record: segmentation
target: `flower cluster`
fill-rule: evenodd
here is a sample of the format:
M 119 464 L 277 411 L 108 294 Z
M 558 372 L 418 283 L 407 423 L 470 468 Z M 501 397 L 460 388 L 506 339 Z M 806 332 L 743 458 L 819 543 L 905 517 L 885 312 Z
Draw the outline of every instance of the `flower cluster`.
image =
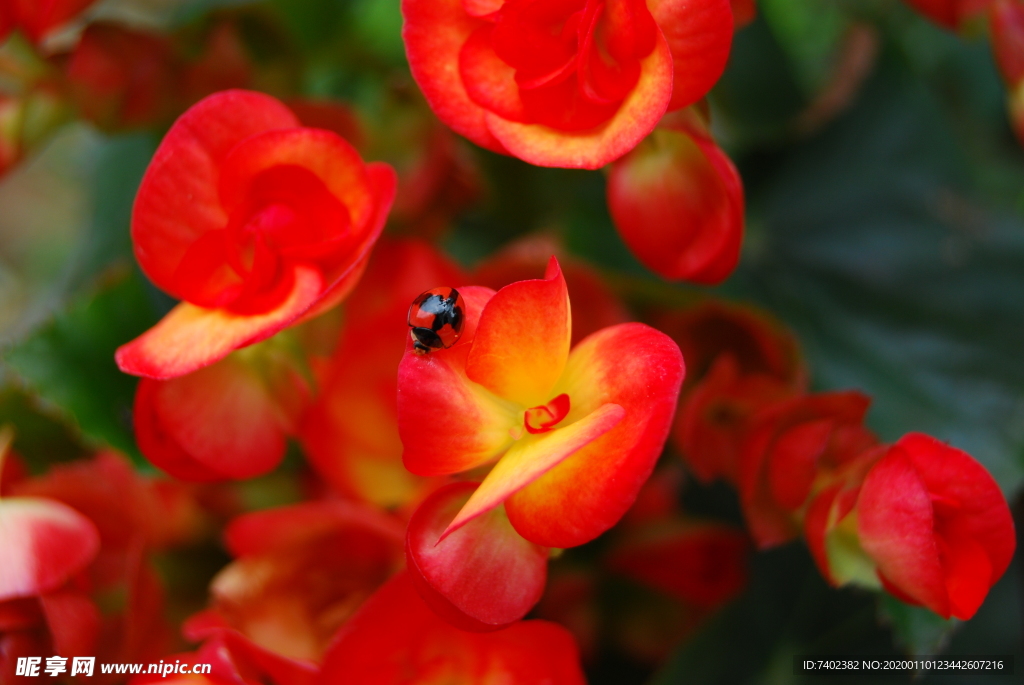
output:
M 992 476 L 968 454 L 929 436 L 912 432 L 891 445 L 882 444 L 863 423 L 871 399 L 858 391 L 806 393 L 806 374 L 792 337 L 757 313 L 711 303 L 665 320 L 663 325 L 704 372 L 685 391 L 673 435 L 684 458 L 697 477 L 706 482 L 722 477 L 738 489 L 744 516 L 754 541 L 761 549 L 776 546 L 803 535 L 822 574 L 834 586 L 852 583 L 872 588 L 884 588 L 904 601 L 924 606 L 944 617 L 971 618 L 1010 563 L 1015 546 L 1014 527 L 1006 501 Z

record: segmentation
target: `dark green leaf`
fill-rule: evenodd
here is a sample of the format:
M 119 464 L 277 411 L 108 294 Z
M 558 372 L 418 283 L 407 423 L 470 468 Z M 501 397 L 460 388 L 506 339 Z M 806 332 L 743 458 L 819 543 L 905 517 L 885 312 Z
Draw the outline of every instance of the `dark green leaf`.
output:
M 7 352 L 5 362 L 40 398 L 63 411 L 88 439 L 99 445 L 109 445 L 140 459 L 132 434 L 131 411 L 136 379 L 119 372 L 112 357 L 118 346 L 129 341 L 150 327 L 156 319 L 153 305 L 139 274 L 122 272 L 116 280 L 105 285 L 96 293 L 87 293 L 34 334 Z

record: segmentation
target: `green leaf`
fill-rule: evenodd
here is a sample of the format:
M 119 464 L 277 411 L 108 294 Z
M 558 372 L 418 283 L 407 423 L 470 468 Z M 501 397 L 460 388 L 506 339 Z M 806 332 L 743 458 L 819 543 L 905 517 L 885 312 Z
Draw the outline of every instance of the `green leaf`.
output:
M 887 594 L 882 594 L 879 598 L 878 612 L 881 620 L 890 625 L 898 646 L 912 656 L 931 656 L 943 651 L 960 622 L 955 619 L 946 620 L 929 610 L 922 607 L 908 605 Z
M 811 95 L 824 85 L 830 73 L 836 49 L 849 25 L 849 19 L 835 0 L 760 0 L 758 7 L 788 57 L 794 72 L 805 93 Z
M 761 302 L 795 328 L 809 358 L 813 377 L 820 388 L 861 388 L 874 398 L 869 423 L 888 441 L 912 430 L 930 433 L 970 452 L 992 472 L 1007 494 L 1016 491 L 1024 478 L 1024 404 L 1024 325 L 1024 221 L 1010 210 L 986 203 L 972 185 L 968 165 L 940 101 L 927 87 L 909 77 L 899 61 L 889 60 L 883 73 L 868 86 L 858 105 L 822 135 L 766 162 L 767 169 L 745 168 L 746 176 L 761 181 L 748 186 L 752 219 L 741 269 L 722 291 Z
M 119 372 L 114 361 L 115 350 L 147 329 L 157 320 L 154 307 L 139 274 L 122 272 L 116 279 L 105 285 L 96 293 L 88 293 L 76 300 L 48 324 L 7 352 L 3 361 L 23 382 L 43 400 L 61 410 L 81 431 L 84 436 L 97 445 L 109 445 L 142 461 L 135 444 L 131 427 L 131 409 L 137 379 Z

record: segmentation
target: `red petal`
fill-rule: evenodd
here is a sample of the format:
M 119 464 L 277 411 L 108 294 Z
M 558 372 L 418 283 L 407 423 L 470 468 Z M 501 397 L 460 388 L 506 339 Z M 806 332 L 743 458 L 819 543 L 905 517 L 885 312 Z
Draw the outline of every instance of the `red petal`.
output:
M 85 594 L 72 590 L 62 590 L 40 596 L 40 603 L 48 624 L 53 642 L 53 651 L 65 657 L 84 656 L 94 656 L 101 625 L 101 616 L 97 607 Z
M 336 530 L 351 527 L 363 529 L 399 544 L 403 538 L 403 528 L 399 521 L 377 509 L 340 500 L 309 502 L 245 514 L 232 520 L 224 532 L 225 543 L 233 557 L 272 555 L 288 547 L 310 541 Z
M 729 55 L 733 33 L 733 20 L 730 0 L 651 0 L 649 6 L 655 21 L 663 32 L 671 51 L 674 70 L 674 85 L 671 101 L 667 108 L 671 111 L 690 105 L 702 98 L 718 80 L 724 71 Z
M 510 153 L 530 163 L 542 166 L 597 169 L 628 152 L 653 129 L 664 113 L 671 95 L 672 71 L 672 58 L 664 38 L 659 33 L 654 51 L 641 61 L 641 72 L 637 84 L 611 117 L 604 123 L 590 130 L 565 132 L 542 124 L 527 124 L 506 120 L 493 113 L 486 113 L 487 127 Z
M 992 47 L 1004 81 L 1014 87 L 1024 80 L 1024 6 L 1014 0 L 998 0 L 990 5 L 990 24 Z
M 537 437 L 525 436 L 515 443 L 493 468 L 444 532 L 447 536 L 476 517 L 492 509 L 548 472 L 613 429 L 624 417 L 625 411 L 621 406 L 609 403 L 557 429 Z
M 326 685 L 347 685 L 351 683 L 373 683 L 377 685 L 405 685 L 411 682 L 441 682 L 470 685 L 489 682 L 528 683 L 556 683 L 560 685 L 584 685 L 577 648 L 570 634 L 561 626 L 543 621 L 523 621 L 501 631 L 479 634 L 460 631 L 437 617 L 417 595 L 408 573 L 402 573 L 381 588 L 338 633 L 322 669 L 322 682 Z
M 899 447 L 893 447 L 869 472 L 862 487 L 858 501 L 858 533 L 862 547 L 878 564 L 879 575 L 901 591 L 947 619 L 951 611 L 934 530 L 934 521 L 929 493 L 905 451 Z
M 376 209 L 367 223 L 367 230 L 362 233 L 362 242 L 352 250 L 353 258 L 326 270 L 327 287 L 321 294 L 320 299 L 297 320 L 295 324 L 302 323 L 316 317 L 339 304 L 357 285 L 369 261 L 372 249 L 382 233 L 397 192 L 397 175 L 393 168 L 386 164 L 375 162 L 366 165 L 367 176 L 376 201 Z
M 972 539 L 982 545 L 990 559 L 994 583 L 1006 570 L 1013 556 L 1015 545 L 1014 524 L 1005 498 L 991 474 L 969 454 L 925 434 L 911 433 L 898 440 L 897 446 L 903 449 L 930 493 L 958 503 L 956 516 L 942 517 L 940 533 L 947 532 L 941 528 L 948 525 L 949 534 Z
M 126 373 L 157 379 L 168 379 L 187 374 L 220 360 L 238 348 L 256 343 L 273 335 L 293 322 L 320 298 L 324 290 L 323 278 L 317 269 L 301 265 L 294 267 L 293 287 L 286 299 L 275 309 L 266 313 L 251 315 L 235 314 L 225 310 L 201 308 L 186 302 L 178 305 L 151 329 L 134 340 L 118 348 L 115 357 L 120 369 Z
M 853 459 L 874 443 L 874 438 L 861 424 L 870 402 L 868 397 L 856 391 L 846 391 L 802 396 L 778 402 L 763 409 L 751 421 L 742 443 L 738 473 L 738 484 L 745 517 L 753 538 L 760 547 L 766 548 L 781 544 L 797 536 L 799 531 L 793 512 L 789 505 L 803 493 L 805 497 L 807 480 L 817 469 L 836 468 L 840 465 L 832 462 Z M 819 451 L 817 442 L 822 426 L 794 434 L 793 438 L 785 439 L 787 433 L 800 425 L 829 420 L 834 427 L 828 437 L 828 450 Z M 797 483 L 786 483 L 788 468 L 800 466 Z M 785 504 L 776 499 L 772 490 L 772 483 L 786 499 Z M 780 452 L 776 453 L 776 445 L 780 439 L 784 439 Z M 843 439 L 848 435 L 853 436 L 848 445 Z M 781 456 L 781 461 L 776 465 L 775 456 Z
M 770 449 L 768 471 L 768 486 L 772 496 L 779 505 L 794 512 L 802 506 L 810 494 L 812 485 L 817 474 L 818 460 L 825 450 L 834 428 L 834 422 L 830 418 L 817 421 L 810 421 L 791 428 L 778 436 Z
M 572 344 L 574 345 L 587 336 L 603 328 L 628 321 L 631 317 L 622 303 L 603 280 L 601 275 L 587 263 L 578 261 L 564 255 L 564 251 L 557 241 L 546 235 L 537 234 L 525 237 L 506 246 L 478 265 L 474 273 L 473 282 L 493 288 L 499 289 L 513 282 L 532 278 L 544 268 L 552 255 L 557 256 L 569 291 L 574 294 L 572 305 Z
M 727 353 L 738 363 L 740 375 L 761 374 L 771 376 L 795 391 L 804 392 L 807 381 L 807 375 L 795 337 L 782 324 L 765 313 L 752 308 L 709 299 L 687 309 L 673 311 L 657 320 L 656 328 L 664 331 L 678 343 L 686 360 L 688 371 L 685 389 L 691 387 L 703 378 L 717 360 Z
M 546 404 L 552 397 L 552 389 L 561 376 L 568 357 L 571 333 L 571 316 L 567 288 L 556 259 L 551 257 L 545 280 L 531 280 L 514 283 L 500 290 L 488 302 L 481 315 L 479 325 L 466 365 L 466 376 L 500 397 L 525 407 Z
M 500 629 L 522 618 L 540 600 L 546 581 L 548 550 L 524 540 L 510 525 L 503 509 L 494 509 L 441 539 L 442 534 L 476 488 L 476 483 L 457 483 L 441 489 L 421 504 L 410 520 L 406 542 L 406 550 L 410 573 L 423 599 L 443 618 L 453 625 L 466 630 L 485 631 Z
M 61 503 L 51 500 L 29 497 L 16 497 L 0 499 L 0 549 L 4 549 L 4 560 L 0 567 L 0 600 L 42 594 L 56 589 L 93 560 L 99 548 L 99 535 L 93 523 L 76 511 Z
M 97 0 L 8 0 L 8 6 L 5 10 L 17 15 L 21 27 L 34 42 L 39 42 L 53 30 L 72 20 Z
M 232 357 L 191 374 L 167 381 L 142 380 L 137 391 L 136 404 L 136 433 L 140 448 L 152 462 L 172 475 L 187 480 L 245 479 L 269 472 L 281 461 L 285 451 L 284 418 L 256 371 Z
M 403 37 L 412 74 L 438 118 L 457 132 L 481 146 L 496 152 L 505 152 L 504 146 L 490 133 L 485 122 L 485 110 L 470 99 L 458 68 L 460 52 L 474 31 L 485 23 L 472 17 L 463 8 L 461 0 L 402 0 L 402 11 L 404 19 Z
M 518 121 L 525 121 L 527 117 L 520 94 L 520 90 L 515 78 L 515 69 L 504 62 L 493 50 L 491 35 L 493 29 L 491 25 L 484 25 L 474 31 L 463 46 L 459 54 L 459 72 L 467 94 L 474 103 L 509 120 Z
M 615 524 L 630 507 L 662 451 L 675 409 L 684 373 L 683 359 L 676 344 L 662 333 L 644 325 L 632 323 L 607 328 L 585 339 L 572 351 L 563 379 L 556 391 L 569 393 L 573 406 L 567 420 L 588 415 L 603 404 L 617 404 L 625 410 L 625 416 L 611 431 L 583 448 L 505 501 L 510 521 L 520 534 L 539 545 L 564 548 L 584 544 Z
M 405 319 L 410 302 L 423 291 L 441 284 L 455 284 L 466 282 L 460 270 L 425 242 L 409 240 L 382 244 L 375 249 L 371 266 L 352 295 L 353 305 L 346 310 L 348 322 L 341 341 L 332 356 L 332 367 L 316 405 L 307 413 L 299 430 L 303 445 L 314 467 L 337 491 L 387 507 L 407 502 L 414 497 L 419 480 L 405 469 L 402 463 L 402 444 L 397 431 L 397 373 L 409 335 Z
M 244 214 L 265 203 L 285 202 L 301 211 L 310 211 L 315 205 L 332 199 L 351 222 L 352 239 L 360 238 L 375 208 L 375 198 L 362 160 L 353 147 L 337 134 L 321 129 L 293 128 L 266 131 L 252 135 L 234 146 L 220 165 L 219 189 L 221 202 L 228 212 L 240 211 Z M 274 236 L 280 241 L 295 241 L 297 233 L 311 233 L 310 240 L 326 240 L 339 230 L 348 227 L 326 209 L 321 217 L 313 214 L 288 235 Z M 327 196 L 323 202 L 314 191 L 318 188 Z M 294 179 L 287 176 L 301 172 L 302 176 Z

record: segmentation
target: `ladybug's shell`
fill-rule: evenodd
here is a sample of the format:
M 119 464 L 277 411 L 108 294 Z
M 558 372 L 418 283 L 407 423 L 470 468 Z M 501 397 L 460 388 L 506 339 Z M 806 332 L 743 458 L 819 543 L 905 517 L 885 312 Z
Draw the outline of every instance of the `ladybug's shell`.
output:
M 426 291 L 416 298 L 410 307 L 408 321 L 414 341 L 426 349 L 438 349 L 451 347 L 460 337 L 463 331 L 465 315 L 465 300 L 454 288 L 440 287 Z

